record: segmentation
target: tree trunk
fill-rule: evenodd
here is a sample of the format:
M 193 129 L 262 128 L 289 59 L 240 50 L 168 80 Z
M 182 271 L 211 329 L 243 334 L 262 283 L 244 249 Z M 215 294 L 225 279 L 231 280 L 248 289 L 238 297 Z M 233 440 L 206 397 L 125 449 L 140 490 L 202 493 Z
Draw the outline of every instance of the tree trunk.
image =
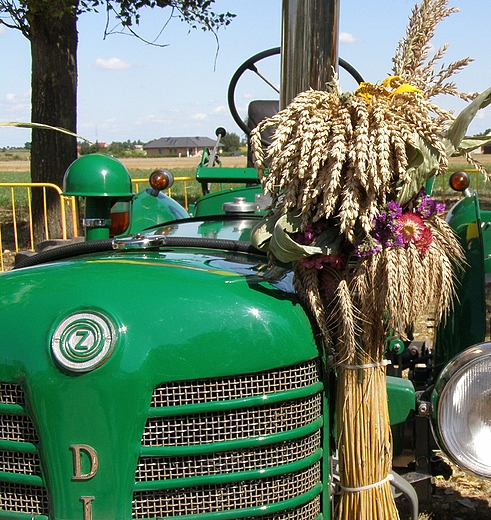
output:
M 33 123 L 40 123 L 63 128 L 76 133 L 77 85 L 77 47 L 76 8 L 79 0 L 64 1 L 65 6 L 58 16 L 54 16 L 52 11 L 47 12 L 42 6 L 43 2 L 32 0 L 28 4 L 32 9 L 29 17 L 32 66 L 31 91 L 32 106 L 31 119 Z M 50 130 L 32 129 L 31 163 L 31 182 L 47 182 L 62 186 L 63 175 L 67 168 L 77 157 L 77 138 L 55 131 Z M 47 238 L 61 238 L 61 222 L 58 194 L 52 189 L 47 190 L 48 226 L 47 230 L 44 221 L 44 204 L 41 190 L 37 189 L 33 191 L 33 201 L 34 235 L 36 243 Z

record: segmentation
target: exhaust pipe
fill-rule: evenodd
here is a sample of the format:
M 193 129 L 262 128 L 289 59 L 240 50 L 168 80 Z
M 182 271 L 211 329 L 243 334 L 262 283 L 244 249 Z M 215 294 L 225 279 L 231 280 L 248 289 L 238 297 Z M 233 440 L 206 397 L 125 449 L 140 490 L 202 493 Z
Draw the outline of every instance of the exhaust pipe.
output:
M 280 109 L 288 105 L 297 94 L 311 88 L 318 90 L 325 90 L 325 85 L 333 79 L 333 68 L 337 71 L 338 57 L 339 6 L 339 0 L 283 0 L 282 11 L 282 43 Z

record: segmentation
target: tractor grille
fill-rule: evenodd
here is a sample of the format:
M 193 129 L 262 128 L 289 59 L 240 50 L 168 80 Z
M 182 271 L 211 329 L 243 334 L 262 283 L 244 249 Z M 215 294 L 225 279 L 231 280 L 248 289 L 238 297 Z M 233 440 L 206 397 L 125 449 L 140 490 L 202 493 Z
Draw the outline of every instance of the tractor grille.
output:
M 321 476 L 320 463 L 302 472 L 286 474 L 279 477 L 237 482 L 226 485 L 212 485 L 193 488 L 186 488 L 156 492 L 143 492 L 135 494 L 134 507 L 134 518 L 153 518 L 163 516 L 180 516 L 190 514 L 199 514 L 252 507 L 270 503 L 274 503 L 293 498 L 312 489 L 320 480 Z M 313 518 L 320 514 L 319 510 Z
M 174 478 L 181 478 L 246 471 L 261 468 L 272 467 L 300 460 L 314 454 L 320 445 L 320 431 L 316 431 L 313 435 L 295 440 L 257 448 L 253 448 L 184 457 L 141 457 L 138 466 L 136 476 L 136 481 L 143 481 L 166 480 Z
M 48 497 L 45 489 L 41 487 L 9 483 L 0 482 L 0 518 L 2 511 L 31 514 L 32 515 L 48 515 Z
M 190 382 L 172 382 L 155 388 L 152 399 L 151 407 L 163 407 L 179 405 L 186 405 L 227 400 L 231 400 L 292 390 L 313 385 L 319 381 L 319 369 L 316 360 L 308 363 L 297 365 L 291 367 L 241 376 L 224 377 L 211 380 L 194 380 Z
M 142 446 L 164 446 L 197 445 L 258 436 L 263 436 L 295 429 L 310 423 L 319 416 L 321 401 L 320 395 L 316 395 L 310 398 L 278 404 L 271 406 L 192 415 L 172 418 L 152 418 L 148 420 L 142 440 Z
M 27 449 L 25 443 L 36 444 L 39 440 L 31 420 L 25 413 L 23 409 L 25 404 L 24 393 L 20 385 L 8 383 L 0 383 L 0 441 L 10 441 L 18 444 L 15 449 L 6 449 L 0 450 L 0 471 L 20 478 L 24 477 L 41 477 L 40 463 L 38 455 Z M 2 511 L 13 513 L 21 513 L 33 515 L 47 515 L 48 509 L 48 502 L 47 493 L 44 487 L 27 484 L 0 481 L 0 517 Z M 19 405 L 19 413 L 11 412 L 11 405 Z M 6 409 L 9 413 L 3 413 Z
M 134 491 L 133 518 L 152 518 L 175 517 L 257 507 L 278 503 L 311 493 L 306 504 L 277 513 L 259 517 L 264 520 L 315 520 L 321 513 L 321 501 L 314 491 L 322 478 L 320 461 L 315 458 L 322 446 L 321 430 L 317 427 L 307 435 L 296 433 L 296 429 L 307 428 L 322 416 L 322 401 L 320 393 L 299 397 L 294 393 L 320 382 L 318 361 L 309 362 L 273 371 L 219 379 L 176 382 L 159 386 L 154 390 L 150 413 L 157 408 L 166 408 L 164 415 L 148 417 L 142 438 L 142 446 L 145 450 L 138 463 L 135 480 L 141 488 L 147 482 L 161 481 L 161 489 Z M 284 392 L 285 400 L 260 406 L 247 404 L 247 398 Z M 247 441 L 256 438 L 266 439 L 271 435 L 289 436 L 288 440 L 253 443 Z M 193 485 L 192 481 L 180 486 L 178 481 L 184 478 L 207 479 L 207 484 Z M 261 478 L 258 471 L 279 468 L 278 474 Z M 281 465 L 303 464 L 302 469 L 281 471 Z M 165 455 L 150 455 L 152 450 L 168 449 Z M 206 403 L 206 411 L 199 413 L 195 407 Z M 212 477 L 222 475 L 222 481 L 214 485 Z M 184 449 L 186 454 L 172 455 L 173 449 L 178 451 Z M 244 399 L 246 404 L 234 405 L 237 399 Z M 209 411 L 213 403 L 219 403 L 216 411 Z M 168 409 L 177 406 L 175 415 L 170 414 Z M 234 443 L 233 449 L 226 448 L 228 442 Z M 190 406 L 193 413 L 186 413 L 186 406 Z M 244 476 L 244 472 L 257 472 L 251 475 Z M 314 456 L 308 464 L 302 461 Z M 222 401 L 231 401 L 229 408 Z M 209 451 L 203 450 L 209 444 Z

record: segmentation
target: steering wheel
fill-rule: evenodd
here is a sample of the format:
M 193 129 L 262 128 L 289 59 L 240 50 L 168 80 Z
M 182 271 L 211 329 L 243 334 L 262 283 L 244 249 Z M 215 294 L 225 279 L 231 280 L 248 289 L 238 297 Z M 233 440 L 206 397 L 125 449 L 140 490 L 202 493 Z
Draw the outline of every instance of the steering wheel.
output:
M 234 120 L 241 129 L 249 136 L 251 130 L 240 116 L 237 110 L 235 102 L 235 91 L 239 80 L 246 70 L 250 70 L 256 74 L 274 90 L 279 94 L 279 90 L 265 77 L 257 70 L 256 63 L 264 59 L 274 55 L 280 54 L 280 47 L 275 47 L 256 54 L 245 61 L 236 71 L 232 77 L 229 85 L 227 98 L 230 112 Z M 339 66 L 345 70 L 359 83 L 364 81 L 362 77 L 354 67 L 341 58 L 338 58 Z

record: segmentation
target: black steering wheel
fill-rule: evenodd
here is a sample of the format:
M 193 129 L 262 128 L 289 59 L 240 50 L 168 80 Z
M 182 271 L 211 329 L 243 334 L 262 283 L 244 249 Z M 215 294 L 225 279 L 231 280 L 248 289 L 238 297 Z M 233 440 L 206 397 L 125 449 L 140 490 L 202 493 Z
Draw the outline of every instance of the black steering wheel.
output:
M 235 102 L 235 91 L 239 80 L 246 70 L 250 70 L 256 74 L 274 90 L 279 94 L 278 89 L 266 78 L 259 72 L 256 66 L 257 62 L 274 55 L 280 54 L 280 47 L 275 47 L 256 54 L 245 61 L 236 71 L 232 77 L 229 85 L 227 98 L 230 112 L 234 120 L 241 129 L 249 136 L 251 130 L 240 116 L 237 110 Z M 345 70 L 360 84 L 364 81 L 362 77 L 354 67 L 340 57 L 338 60 L 339 66 Z

